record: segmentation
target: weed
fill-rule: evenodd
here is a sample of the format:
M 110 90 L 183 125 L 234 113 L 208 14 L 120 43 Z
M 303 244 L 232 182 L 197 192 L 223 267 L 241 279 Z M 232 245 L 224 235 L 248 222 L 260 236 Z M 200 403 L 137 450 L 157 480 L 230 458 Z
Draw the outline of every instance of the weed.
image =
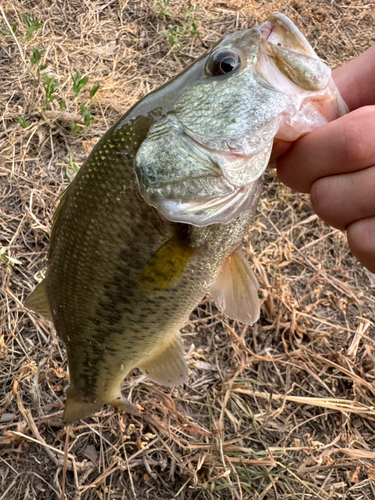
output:
M 171 17 L 170 5 L 170 1 L 168 0 L 154 0 L 153 7 L 157 16 L 165 22 L 167 21 L 167 17 Z
M 90 90 L 90 99 L 94 99 L 93 98 L 98 90 L 99 90 L 100 86 L 100 85 L 96 84 L 98 85 L 93 85 L 93 86 Z
M 60 98 L 59 101 L 59 107 L 61 111 L 67 110 L 66 109 L 66 101 L 64 99 Z
M 20 115 L 18 118 L 18 122 L 21 126 L 21 127 L 25 129 L 26 128 L 30 125 L 31 125 L 31 122 L 25 120 L 24 116 Z
M 38 49 L 34 48 L 32 48 L 32 53 L 30 57 L 30 60 L 33 66 L 34 66 L 38 65 L 41 60 L 42 57 L 46 51 L 44 50 L 39 51 Z
M 76 98 L 78 95 L 88 82 L 89 80 L 90 79 L 86 76 L 85 76 L 81 78 L 82 75 L 77 70 L 75 74 L 76 75 L 72 75 L 73 83 L 73 91 Z
M 70 183 L 80 168 L 78 164 L 73 161 L 72 156 L 71 154 L 70 157 L 65 159 L 68 163 L 64 168 L 65 170 L 65 176 L 69 182 Z M 70 170 L 73 172 L 72 174 L 68 171 Z M 76 125 L 73 121 L 74 125 Z
M 23 22 L 28 26 L 25 37 L 25 41 L 27 41 L 31 40 L 32 36 L 32 34 L 43 26 L 43 22 L 39 21 L 35 21 L 31 19 L 28 15 L 24 14 L 22 16 Z
M 12 257 L 11 257 L 5 253 L 11 247 L 5 246 L 1 248 L 0 249 L 0 262 L 1 262 L 7 266 L 9 267 L 9 263 L 20 265 L 22 264 L 22 262 Z
M 80 112 L 84 120 L 85 125 L 87 126 L 91 124 L 94 120 L 94 119 L 90 114 L 89 110 L 85 104 L 81 103 L 80 106 Z
M 201 36 L 198 27 L 198 23 L 201 18 L 198 14 L 198 9 L 190 5 L 189 5 L 182 8 L 178 14 L 174 17 L 174 24 L 169 24 L 166 31 L 158 33 L 165 37 L 170 45 L 177 51 L 181 50 L 184 41 L 183 38 L 188 37 Z M 165 22 L 167 16 L 172 19 L 172 15 L 167 8 L 169 5 L 166 0 L 157 0 L 157 2 L 153 4 L 159 6 L 159 10 L 156 11 L 158 16 Z
M 73 121 L 71 121 L 70 124 L 70 126 L 72 134 L 77 134 L 81 132 L 82 128 Z
M 0 34 L 4 35 L 2 36 L 7 36 L 11 35 L 11 33 L 6 23 L 4 22 L 2 22 L 0 26 Z M 12 32 L 15 34 L 18 28 L 18 24 L 16 23 L 14 23 L 11 27 Z
M 61 85 L 59 82 L 55 82 L 53 78 L 49 76 L 45 73 L 44 75 L 45 83 L 46 101 L 44 109 L 46 109 L 48 104 L 52 103 L 57 97 L 56 93 L 55 95 L 55 90 Z

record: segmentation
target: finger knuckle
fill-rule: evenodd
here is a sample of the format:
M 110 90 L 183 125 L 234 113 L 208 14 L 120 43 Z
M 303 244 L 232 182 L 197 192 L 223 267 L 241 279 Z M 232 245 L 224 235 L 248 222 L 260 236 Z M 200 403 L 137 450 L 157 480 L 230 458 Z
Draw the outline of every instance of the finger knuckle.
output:
M 345 161 L 359 167 L 366 167 L 375 162 L 375 144 L 372 138 L 372 134 L 368 133 L 375 128 L 375 106 L 371 106 L 354 111 L 350 114 L 343 124 L 342 134 L 344 143 L 344 153 Z
M 319 179 L 312 185 L 310 195 L 312 205 L 315 211 L 320 217 L 324 219 L 325 212 L 329 209 L 329 201 L 330 197 L 329 190 L 329 186 L 330 182 L 328 178 Z

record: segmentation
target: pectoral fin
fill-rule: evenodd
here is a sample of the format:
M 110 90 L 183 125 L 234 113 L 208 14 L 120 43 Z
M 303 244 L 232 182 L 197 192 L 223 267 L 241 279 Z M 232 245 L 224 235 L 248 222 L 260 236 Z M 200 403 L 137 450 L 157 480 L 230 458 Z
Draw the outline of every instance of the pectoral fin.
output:
M 40 314 L 52 322 L 52 315 L 49 304 L 46 291 L 46 283 L 44 279 L 36 288 L 27 298 L 25 302 L 25 306 L 30 309 Z
M 161 291 L 177 285 L 183 273 L 197 250 L 197 248 L 190 247 L 186 241 L 178 235 L 176 235 L 166 242 L 150 259 L 146 264 L 140 273 L 138 279 L 138 286 L 144 293 Z
M 161 385 L 169 386 L 173 387 L 182 383 L 186 380 L 188 373 L 188 368 L 183 353 L 180 340 L 176 336 L 170 343 L 165 346 L 159 351 L 151 359 L 144 363 L 139 367 L 151 380 Z
M 211 285 L 210 292 L 219 310 L 223 312 L 232 319 L 235 319 L 245 324 L 252 325 L 259 319 L 260 310 L 259 305 L 259 300 L 257 292 L 259 286 L 253 272 L 250 267 L 248 262 L 241 252 L 237 250 L 230 255 L 225 261 L 219 274 L 213 284 Z

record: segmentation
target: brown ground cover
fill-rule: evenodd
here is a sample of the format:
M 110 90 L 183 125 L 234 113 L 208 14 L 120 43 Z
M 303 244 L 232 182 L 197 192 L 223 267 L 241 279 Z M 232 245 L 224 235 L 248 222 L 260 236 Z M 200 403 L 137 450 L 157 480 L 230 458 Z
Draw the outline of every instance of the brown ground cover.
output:
M 375 301 L 373 277 L 357 263 L 348 250 L 344 234 L 325 225 L 314 215 L 307 196 L 296 194 L 280 184 L 272 171 L 265 175 L 265 193 L 244 246 L 260 282 L 261 319 L 252 329 L 223 317 L 208 298 L 193 313 L 183 333 L 191 373 L 189 383 L 172 391 L 149 383 L 137 372 L 124 383 L 124 392 L 143 409 L 143 420 L 107 409 L 69 428 L 69 457 L 65 491 L 67 499 L 185 499 L 310 499 L 375 499 Z M 186 2 L 171 0 L 6 0 L 1 3 L 0 32 L 0 499 L 55 499 L 61 497 L 63 455 L 66 432 L 61 419 L 68 379 L 66 353 L 51 324 L 23 308 L 23 301 L 43 276 L 52 216 L 59 195 L 105 130 L 139 98 L 168 80 L 224 34 L 256 25 L 276 10 L 287 14 L 304 32 L 321 58 L 335 68 L 375 43 L 374 3 L 365 0 L 313 1 L 214 1 Z M 88 92 L 94 85 L 101 85 L 92 99 Z M 90 79 L 79 92 L 79 80 Z

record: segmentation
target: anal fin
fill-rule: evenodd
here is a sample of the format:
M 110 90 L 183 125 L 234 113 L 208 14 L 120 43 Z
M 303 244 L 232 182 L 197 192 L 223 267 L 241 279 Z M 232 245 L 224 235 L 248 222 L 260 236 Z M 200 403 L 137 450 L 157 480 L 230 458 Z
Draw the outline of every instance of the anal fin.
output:
M 229 318 L 237 320 L 245 324 L 252 325 L 259 319 L 260 311 L 258 293 L 257 293 L 259 286 L 252 270 L 247 260 L 240 250 L 236 250 L 226 259 L 219 274 L 209 290 L 218 309 L 226 314 Z
M 184 356 L 179 338 L 176 336 L 150 359 L 138 367 L 140 369 L 153 381 L 161 385 L 173 387 L 182 383 L 185 381 L 188 375 L 188 368 Z
M 52 315 L 47 296 L 46 289 L 46 282 L 44 279 L 36 288 L 27 298 L 25 302 L 25 306 L 30 309 L 42 315 L 47 319 L 52 321 Z

